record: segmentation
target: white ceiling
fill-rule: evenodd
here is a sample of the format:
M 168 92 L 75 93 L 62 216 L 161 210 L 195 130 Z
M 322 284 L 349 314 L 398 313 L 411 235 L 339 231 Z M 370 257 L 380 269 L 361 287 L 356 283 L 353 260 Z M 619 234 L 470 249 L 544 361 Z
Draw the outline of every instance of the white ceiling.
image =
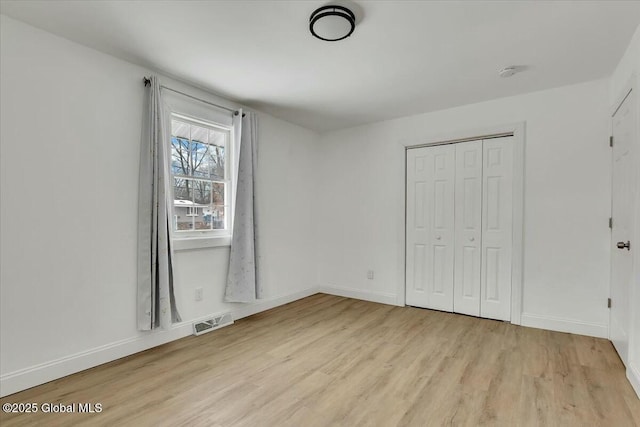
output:
M 486 1 L 446 2 L 410 1 L 359 1 L 352 4 L 360 22 L 350 38 L 334 43 L 318 41 L 308 31 L 308 15 L 326 1 L 50 1 L 1 1 L 0 12 L 67 38 L 132 62 L 161 71 L 232 99 L 311 129 L 324 131 L 425 112 L 605 77 L 612 72 L 640 22 L 640 2 L 617 1 Z M 497 71 L 507 65 L 528 66 L 529 70 L 508 79 L 498 78 Z

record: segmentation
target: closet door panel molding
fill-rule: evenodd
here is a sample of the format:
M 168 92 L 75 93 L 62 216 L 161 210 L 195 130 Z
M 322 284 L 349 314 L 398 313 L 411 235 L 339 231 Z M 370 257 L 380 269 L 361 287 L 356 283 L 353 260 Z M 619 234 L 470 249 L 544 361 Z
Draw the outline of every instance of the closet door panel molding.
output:
M 430 148 L 433 158 L 427 196 L 428 205 L 431 209 L 430 239 L 427 267 L 430 274 L 426 277 L 430 303 L 430 308 L 446 311 L 453 311 L 453 287 L 454 251 L 454 199 L 455 177 L 455 145 L 443 145 Z
M 428 297 L 426 284 L 427 268 L 427 251 L 428 237 L 427 226 L 429 222 L 427 203 L 427 168 L 430 161 L 428 150 L 407 150 L 407 190 L 406 210 L 407 214 L 406 225 L 406 304 L 428 308 Z
M 488 139 L 483 141 L 483 195 L 482 218 L 482 259 L 480 316 L 488 318 L 510 321 L 511 317 L 512 255 L 513 219 L 513 137 Z
M 454 212 L 455 159 L 455 148 L 451 146 L 415 148 L 407 151 L 407 187 L 406 294 L 406 303 L 410 305 L 453 312 Z
M 454 272 L 454 312 L 476 316 L 480 316 L 480 292 L 482 237 L 482 225 L 481 221 L 482 205 L 482 165 L 483 157 L 482 140 L 455 144 L 456 152 L 455 197 L 455 249 Z

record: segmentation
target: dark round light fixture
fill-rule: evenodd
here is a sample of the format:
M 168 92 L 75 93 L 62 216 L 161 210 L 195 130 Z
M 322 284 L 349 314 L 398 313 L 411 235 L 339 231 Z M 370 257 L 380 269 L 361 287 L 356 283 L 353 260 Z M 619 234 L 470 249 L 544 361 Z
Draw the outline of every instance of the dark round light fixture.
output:
M 321 40 L 328 41 L 336 41 L 344 39 L 350 36 L 353 32 L 355 28 L 355 16 L 353 12 L 346 7 L 334 5 L 320 7 L 310 15 L 310 31 L 312 35 Z

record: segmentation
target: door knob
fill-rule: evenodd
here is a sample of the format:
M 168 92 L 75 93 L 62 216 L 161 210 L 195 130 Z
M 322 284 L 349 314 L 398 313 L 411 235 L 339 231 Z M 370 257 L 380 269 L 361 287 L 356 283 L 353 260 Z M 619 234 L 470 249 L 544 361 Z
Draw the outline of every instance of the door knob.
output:
M 617 242 L 617 247 L 618 249 L 622 249 L 627 248 L 625 249 L 630 250 L 630 241 L 625 242 L 627 243 L 623 242 Z
M 436 236 L 436 238 L 435 236 L 436 240 L 441 240 L 441 236 Z
M 471 242 L 472 242 L 476 239 L 474 237 L 470 237 L 467 239 Z

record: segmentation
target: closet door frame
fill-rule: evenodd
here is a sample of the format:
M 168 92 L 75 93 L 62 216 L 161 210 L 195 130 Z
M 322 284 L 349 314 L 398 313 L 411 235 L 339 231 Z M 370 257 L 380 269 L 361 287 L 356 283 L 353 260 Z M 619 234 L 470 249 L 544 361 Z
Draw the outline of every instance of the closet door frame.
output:
M 407 179 L 406 150 L 413 148 L 432 146 L 492 138 L 502 136 L 513 136 L 513 189 L 512 209 L 513 215 L 511 292 L 511 323 L 520 325 L 522 312 L 523 278 L 523 262 L 524 214 L 525 136 L 526 122 L 519 122 L 510 124 L 498 125 L 488 127 L 457 132 L 435 134 L 416 139 L 399 141 L 398 154 L 403 156 L 404 172 L 402 179 L 402 188 L 404 188 L 404 209 L 405 215 L 399 228 L 402 229 L 402 260 L 404 261 L 399 278 L 396 299 L 397 305 L 405 306 L 406 284 L 406 270 L 407 194 Z

